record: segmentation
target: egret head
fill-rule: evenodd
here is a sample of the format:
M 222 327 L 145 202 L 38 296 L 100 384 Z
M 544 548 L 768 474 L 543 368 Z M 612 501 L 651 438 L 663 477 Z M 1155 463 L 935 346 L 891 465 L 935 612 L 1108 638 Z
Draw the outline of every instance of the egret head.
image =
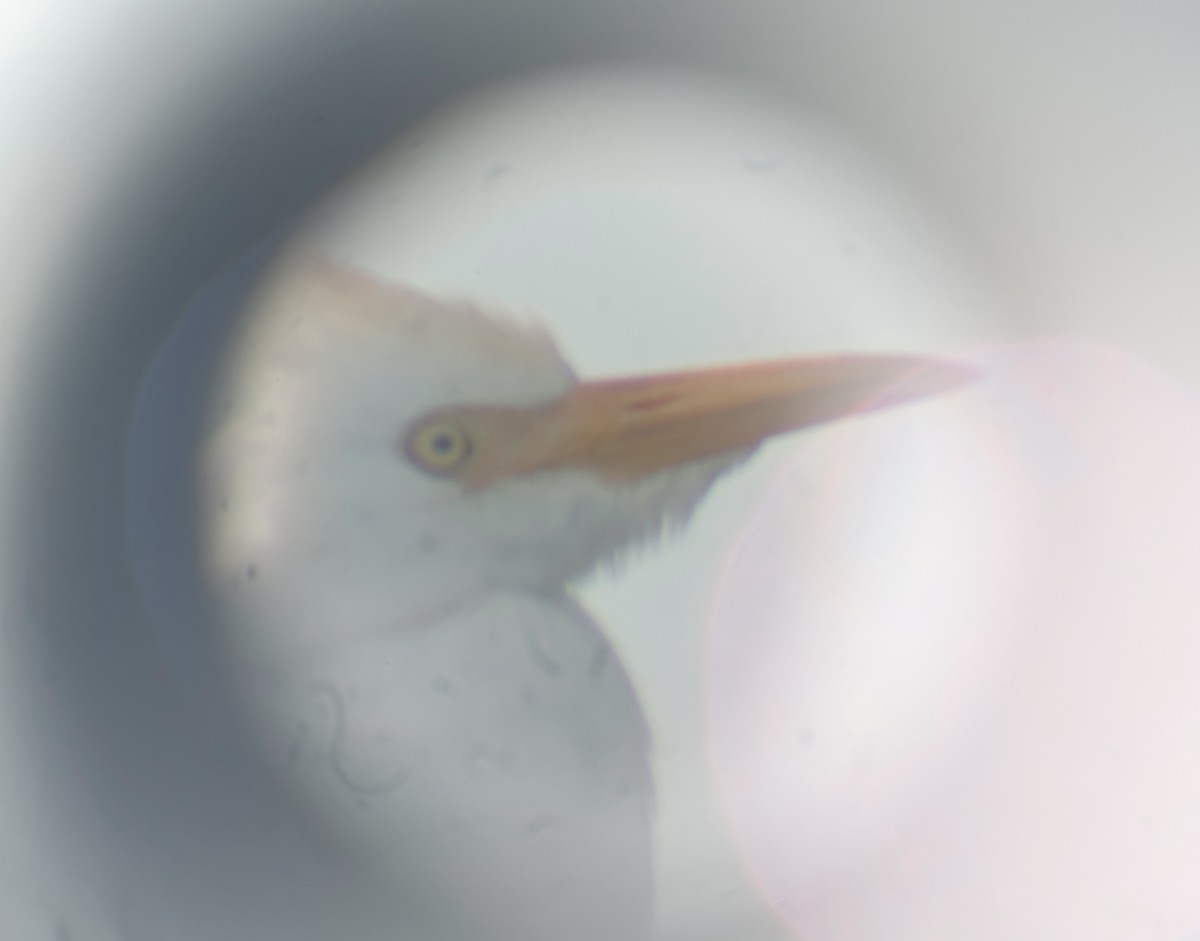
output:
M 286 594 L 297 608 L 342 605 L 352 597 L 360 610 L 377 597 L 380 618 L 421 614 L 488 589 L 551 591 L 670 525 L 684 522 L 714 480 L 770 435 L 924 395 L 964 382 L 966 370 L 905 357 L 841 357 L 797 360 L 603 382 L 579 382 L 546 332 L 371 278 L 310 254 L 288 260 L 249 313 L 223 388 L 204 465 L 212 560 L 226 583 L 287 579 Z

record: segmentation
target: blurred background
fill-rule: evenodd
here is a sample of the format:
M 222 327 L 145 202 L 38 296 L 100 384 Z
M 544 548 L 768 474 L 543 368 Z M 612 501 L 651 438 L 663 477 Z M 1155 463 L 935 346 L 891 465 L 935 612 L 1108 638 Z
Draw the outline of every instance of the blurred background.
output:
M 302 3 L 51 2 L 0 11 L 0 203 L 5 221 L 0 379 L 0 586 L 0 935 L 17 939 L 406 938 L 384 898 L 312 849 L 289 810 L 219 731 L 234 715 L 198 722 L 188 678 L 220 675 L 190 578 L 189 450 L 236 316 L 273 250 L 297 234 L 338 258 L 445 295 L 475 297 L 546 323 L 584 377 L 822 350 L 951 352 L 984 365 L 989 380 L 969 396 L 771 447 L 713 493 L 684 536 L 579 589 L 626 659 L 656 737 L 658 921 L 662 938 L 1200 938 L 1200 683 L 1200 604 L 1191 570 L 1200 545 L 1197 275 L 1200 240 L 1200 14 L 1189 4 L 708 3 L 559 0 Z

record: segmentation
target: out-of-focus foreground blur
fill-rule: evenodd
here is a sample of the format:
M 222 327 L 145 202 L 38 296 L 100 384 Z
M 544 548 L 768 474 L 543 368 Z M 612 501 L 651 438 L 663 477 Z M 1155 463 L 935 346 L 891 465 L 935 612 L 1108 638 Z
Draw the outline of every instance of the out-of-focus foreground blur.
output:
M 416 938 L 383 882 L 327 853 L 238 743 L 238 722 L 194 582 L 196 529 L 188 475 L 202 408 L 242 300 L 291 233 L 379 274 L 539 314 L 586 376 L 818 350 L 859 349 L 951 353 L 980 364 L 987 378 L 962 397 L 778 446 L 716 492 L 680 541 L 580 590 L 625 657 L 655 737 L 657 930 L 666 939 L 1164 939 L 1200 938 L 1200 593 L 1191 569 L 1200 547 L 1200 278 L 1200 9 L 1184 3 L 1019 3 L 523 0 L 177 2 L 173 0 L 49 0 L 0 10 L 0 676 L 0 938 L 87 941 Z

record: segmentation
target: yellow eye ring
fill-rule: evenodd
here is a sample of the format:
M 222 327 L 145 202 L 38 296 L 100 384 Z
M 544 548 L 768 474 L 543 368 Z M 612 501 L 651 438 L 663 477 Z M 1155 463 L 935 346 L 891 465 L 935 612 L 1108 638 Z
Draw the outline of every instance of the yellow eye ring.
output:
M 444 476 L 452 475 L 463 467 L 473 454 L 473 443 L 469 435 L 458 425 L 442 420 L 434 420 L 419 425 L 408 434 L 405 445 L 405 452 L 411 462 L 424 471 L 435 475 Z

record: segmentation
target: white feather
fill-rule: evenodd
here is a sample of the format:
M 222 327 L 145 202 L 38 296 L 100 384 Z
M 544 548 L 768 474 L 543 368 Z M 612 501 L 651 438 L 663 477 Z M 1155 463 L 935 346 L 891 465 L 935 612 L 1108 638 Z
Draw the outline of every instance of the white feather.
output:
M 308 254 L 290 260 L 250 312 L 216 404 L 201 477 L 208 575 L 242 696 L 263 752 L 321 832 L 414 892 L 413 905 L 451 893 L 430 911 L 469 936 L 501 940 L 647 938 L 651 873 L 649 740 L 633 688 L 602 631 L 563 592 L 569 582 L 682 528 L 712 483 L 746 455 L 714 458 L 616 486 L 583 469 L 541 472 L 473 491 L 410 467 L 396 447 L 398 433 L 430 409 L 458 403 L 533 405 L 558 399 L 577 379 L 545 331 L 377 281 Z

